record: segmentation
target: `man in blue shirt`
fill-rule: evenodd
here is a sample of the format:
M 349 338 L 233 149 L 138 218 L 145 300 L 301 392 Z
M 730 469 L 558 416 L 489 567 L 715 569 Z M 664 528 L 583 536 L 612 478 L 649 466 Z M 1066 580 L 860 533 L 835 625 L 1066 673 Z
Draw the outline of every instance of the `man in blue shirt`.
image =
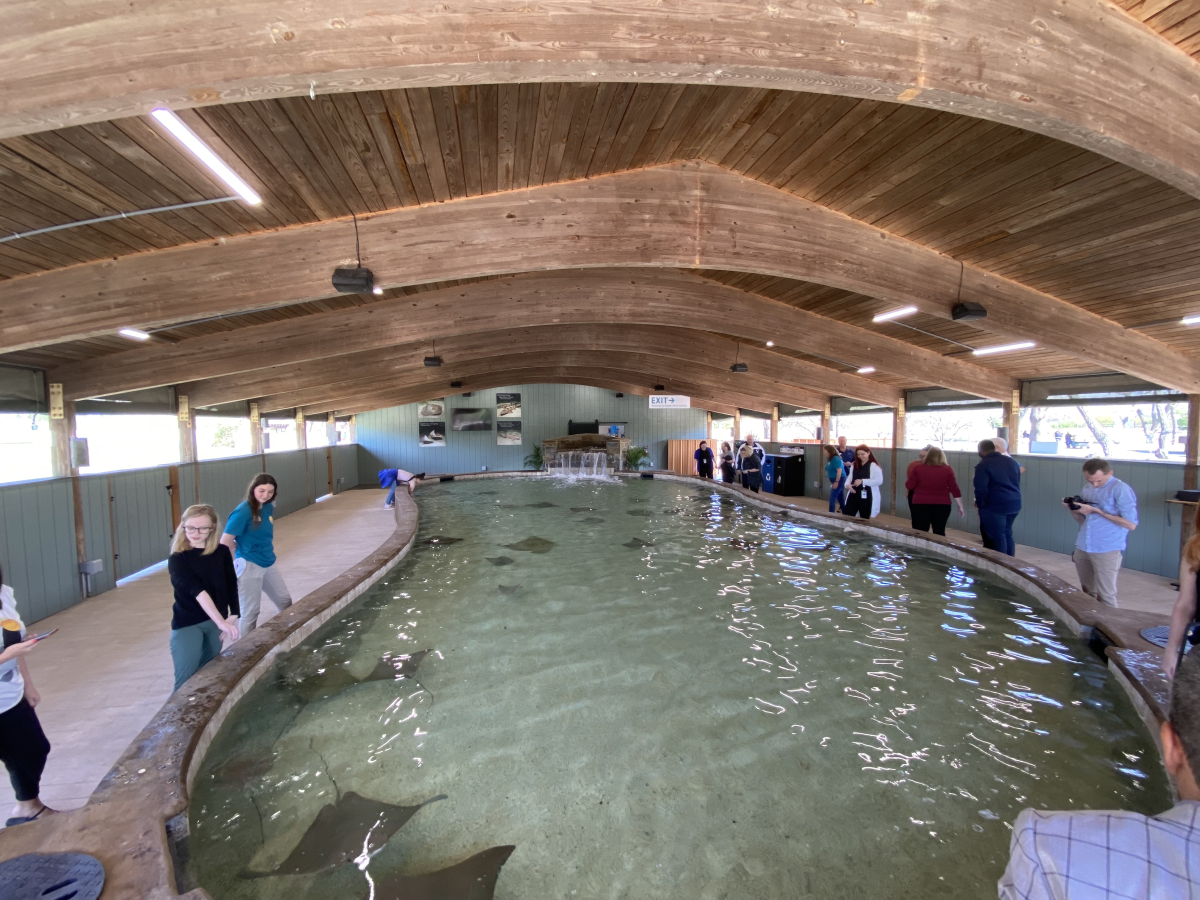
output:
M 1013 522 L 1021 509 L 1020 466 L 1015 460 L 998 452 L 993 440 L 984 440 L 979 443 L 978 450 L 981 460 L 976 466 L 973 481 L 974 497 L 982 528 L 986 535 L 985 546 L 1010 556 L 1015 556 L 1015 544 L 1012 533 Z
M 1082 590 L 1108 606 L 1118 607 L 1118 577 L 1129 532 L 1137 528 L 1138 520 L 1136 495 L 1132 489 L 1113 475 L 1110 464 L 1105 459 L 1093 458 L 1084 462 L 1083 471 L 1086 484 L 1078 496 L 1086 503 L 1075 504 L 1078 508 L 1073 510 L 1065 500 L 1063 505 L 1068 508 L 1080 528 L 1072 558 L 1080 578 Z

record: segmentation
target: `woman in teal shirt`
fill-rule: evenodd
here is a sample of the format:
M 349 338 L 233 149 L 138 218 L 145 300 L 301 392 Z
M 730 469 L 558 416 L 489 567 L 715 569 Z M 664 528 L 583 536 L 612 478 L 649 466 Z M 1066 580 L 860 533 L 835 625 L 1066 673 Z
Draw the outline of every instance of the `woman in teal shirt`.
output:
M 827 459 L 825 466 L 826 475 L 830 485 L 829 508 L 830 513 L 836 512 L 843 492 L 845 479 L 845 467 L 837 448 L 832 445 L 824 445 L 823 449 Z
M 221 542 L 235 552 L 234 564 L 238 582 L 238 602 L 241 614 L 240 633 L 243 638 L 256 628 L 261 598 L 264 591 L 281 612 L 293 603 L 281 572 L 277 566 L 273 543 L 273 504 L 277 491 L 277 482 L 273 476 L 264 473 L 254 477 L 249 485 L 247 500 L 241 503 L 229 516 Z

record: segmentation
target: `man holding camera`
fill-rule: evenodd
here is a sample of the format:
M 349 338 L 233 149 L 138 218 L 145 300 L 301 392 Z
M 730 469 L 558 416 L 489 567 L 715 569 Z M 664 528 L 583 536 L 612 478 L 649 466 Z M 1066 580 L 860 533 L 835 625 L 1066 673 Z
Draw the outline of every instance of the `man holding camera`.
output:
M 1079 575 L 1082 590 L 1108 606 L 1118 607 L 1118 579 L 1128 535 L 1138 524 L 1136 495 L 1132 489 L 1113 475 L 1110 464 L 1104 459 L 1092 458 L 1082 465 L 1086 484 L 1077 497 L 1064 498 L 1063 503 L 1077 523 L 1081 526 L 1072 557 Z

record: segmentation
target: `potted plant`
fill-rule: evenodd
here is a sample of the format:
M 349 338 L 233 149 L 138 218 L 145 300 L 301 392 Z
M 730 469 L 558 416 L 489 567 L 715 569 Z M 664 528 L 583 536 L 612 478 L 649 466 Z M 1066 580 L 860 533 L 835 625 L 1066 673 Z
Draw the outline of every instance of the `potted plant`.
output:
M 524 458 L 523 464 L 525 468 L 536 470 L 540 470 L 544 468 L 544 463 L 543 452 L 541 446 L 535 446 L 531 452 Z
M 634 471 L 638 470 L 649 463 L 649 451 L 644 447 L 631 447 L 625 451 L 624 458 L 624 463 L 626 468 Z

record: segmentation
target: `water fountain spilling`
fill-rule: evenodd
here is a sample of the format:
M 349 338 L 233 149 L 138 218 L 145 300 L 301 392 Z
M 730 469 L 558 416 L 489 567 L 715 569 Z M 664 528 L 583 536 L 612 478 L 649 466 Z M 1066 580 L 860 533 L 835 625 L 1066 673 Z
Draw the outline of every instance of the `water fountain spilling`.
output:
M 569 450 L 557 452 L 549 471 L 551 475 L 570 479 L 587 478 L 607 478 L 609 473 L 608 455 L 604 452 Z

